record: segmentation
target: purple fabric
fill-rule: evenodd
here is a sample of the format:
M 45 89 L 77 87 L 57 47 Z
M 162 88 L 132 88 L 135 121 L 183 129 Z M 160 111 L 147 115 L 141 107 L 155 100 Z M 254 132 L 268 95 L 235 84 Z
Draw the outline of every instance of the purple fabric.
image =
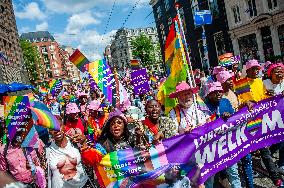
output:
M 201 173 L 199 183 L 205 182 L 208 178 L 229 166 L 231 166 L 236 163 L 242 158 L 251 152 L 270 145 L 284 141 L 284 126 L 283 122 L 284 116 L 284 100 L 281 95 L 258 102 L 254 107 L 254 111 L 250 112 L 245 107 L 229 118 L 226 122 L 221 118 L 197 128 L 190 133 L 177 136 L 162 141 L 160 146 L 155 148 L 158 152 L 158 154 L 151 154 L 148 158 L 152 164 L 159 164 L 162 160 L 164 164 L 154 171 L 141 171 L 140 174 L 130 174 L 129 176 L 134 178 L 133 180 L 135 185 L 142 184 L 146 180 L 152 179 L 166 172 L 168 168 L 163 167 L 178 165 L 184 170 L 187 164 L 196 164 L 200 167 Z M 117 160 L 132 164 L 134 159 L 127 155 L 129 149 L 119 151 L 121 157 Z M 252 130 L 247 127 L 247 122 L 251 122 L 253 120 L 262 120 L 262 125 Z M 189 178 L 195 174 L 197 168 L 191 167 L 186 171 Z M 134 149 L 135 156 L 141 156 L 141 151 L 135 151 Z M 143 166 L 144 160 L 140 163 L 135 163 L 139 166 Z M 164 150 L 160 150 L 157 148 L 164 148 Z M 123 168 L 119 170 L 124 173 Z
M 151 90 L 148 82 L 149 80 L 146 69 L 144 68 L 142 69 L 141 69 L 134 71 L 131 73 L 131 77 L 132 81 L 131 82 L 134 87 L 134 91 L 135 95 L 144 94 Z

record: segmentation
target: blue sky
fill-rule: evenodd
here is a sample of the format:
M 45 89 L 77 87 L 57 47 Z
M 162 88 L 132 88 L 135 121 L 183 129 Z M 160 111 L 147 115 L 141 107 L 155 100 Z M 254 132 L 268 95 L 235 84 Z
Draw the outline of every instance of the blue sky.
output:
M 84 54 L 91 60 L 99 59 L 102 55 L 105 46 L 110 43 L 111 38 L 117 29 L 121 28 L 124 21 L 132 9 L 134 5 L 138 4 L 124 26 L 130 28 L 135 28 L 151 26 L 155 26 L 154 19 L 152 12 L 152 8 L 149 4 L 150 0 L 116 0 L 116 1 L 112 15 L 107 28 L 107 24 L 114 0 L 32 0 L 13 0 L 14 7 L 16 18 L 17 26 L 20 34 L 26 32 L 48 30 L 56 39 L 60 44 L 69 45 L 81 49 Z

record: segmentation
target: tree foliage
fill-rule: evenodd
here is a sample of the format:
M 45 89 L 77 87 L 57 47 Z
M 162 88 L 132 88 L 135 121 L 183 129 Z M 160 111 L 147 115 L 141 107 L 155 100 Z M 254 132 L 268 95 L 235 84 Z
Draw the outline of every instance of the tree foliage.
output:
M 131 45 L 132 53 L 135 58 L 141 59 L 142 64 L 145 65 L 149 65 L 155 62 L 156 58 L 155 59 L 156 47 L 155 45 L 150 38 L 143 34 L 142 34 L 137 37 L 132 39 L 130 43 Z
M 32 45 L 29 41 L 21 39 L 20 41 L 20 45 L 23 53 L 24 63 L 25 67 L 26 67 L 31 83 L 33 83 L 37 80 L 39 79 L 40 72 L 42 72 L 41 56 L 40 55 L 36 47 Z

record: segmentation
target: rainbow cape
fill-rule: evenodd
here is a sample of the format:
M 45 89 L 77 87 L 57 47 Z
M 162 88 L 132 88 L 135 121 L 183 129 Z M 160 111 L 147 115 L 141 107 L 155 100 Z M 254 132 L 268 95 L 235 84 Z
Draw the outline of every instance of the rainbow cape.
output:
M 250 82 L 249 84 L 250 79 L 246 78 L 241 78 L 243 79 L 236 80 L 234 84 L 234 89 L 237 95 L 241 95 L 244 94 L 249 93 L 251 88 L 250 87 Z
M 261 126 L 262 124 L 262 119 L 260 118 L 255 120 L 254 120 L 247 123 L 247 129 L 250 130 L 254 129 Z
M 38 119 L 36 123 L 37 125 L 42 126 L 46 128 L 55 130 L 59 131 L 60 129 L 60 123 L 54 115 L 49 112 L 48 111 L 36 108 L 30 107 L 30 108 L 32 112 Z
M 69 58 L 69 59 L 80 71 L 85 72 L 85 66 L 91 62 L 77 49 L 76 50 Z

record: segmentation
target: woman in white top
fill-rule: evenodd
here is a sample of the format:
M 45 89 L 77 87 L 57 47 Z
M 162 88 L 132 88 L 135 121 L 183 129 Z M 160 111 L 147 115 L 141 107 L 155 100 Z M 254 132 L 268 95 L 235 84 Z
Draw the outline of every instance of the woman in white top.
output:
M 51 145 L 47 148 L 46 152 L 46 156 L 48 168 L 48 187 L 57 188 L 80 188 L 86 184 L 88 177 L 84 170 L 83 166 L 81 162 L 81 155 L 79 149 L 74 146 L 70 140 L 70 139 L 65 136 L 64 131 L 64 126 L 61 125 L 61 131 L 56 131 L 52 130 L 50 133 L 53 139 Z

